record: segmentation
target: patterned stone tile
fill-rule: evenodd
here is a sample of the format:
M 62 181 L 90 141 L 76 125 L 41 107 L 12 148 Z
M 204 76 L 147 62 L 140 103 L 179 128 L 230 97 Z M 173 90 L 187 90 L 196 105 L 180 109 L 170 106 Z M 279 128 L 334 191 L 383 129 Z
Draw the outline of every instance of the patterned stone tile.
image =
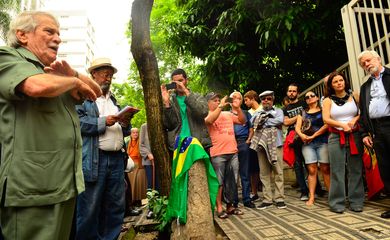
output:
M 361 214 L 352 212 L 347 209 L 343 214 L 337 214 L 329 211 L 329 209 L 326 198 L 318 198 L 314 207 L 307 207 L 304 202 L 299 200 L 299 196 L 295 189 L 285 188 L 287 209 L 278 209 L 274 206 L 264 210 L 255 209 L 251 209 L 240 206 L 245 215 L 237 216 L 231 216 L 227 219 L 222 220 L 216 218 L 215 221 L 223 230 L 230 240 L 241 239 L 265 239 L 270 240 L 283 239 L 314 240 L 318 239 L 335 240 L 345 240 L 385 239 L 390 240 L 390 220 L 383 219 L 378 216 L 386 209 L 390 209 L 390 199 L 386 199 L 374 202 L 370 201 L 365 202 L 364 210 Z

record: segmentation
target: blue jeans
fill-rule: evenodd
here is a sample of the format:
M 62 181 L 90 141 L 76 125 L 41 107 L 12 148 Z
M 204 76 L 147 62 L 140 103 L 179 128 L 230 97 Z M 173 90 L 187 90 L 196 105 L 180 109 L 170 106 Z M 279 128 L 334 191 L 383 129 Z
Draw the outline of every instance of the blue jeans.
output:
M 250 150 L 249 145 L 244 141 L 246 140 L 237 140 L 239 168 L 239 172 L 241 180 L 242 192 L 243 203 L 247 203 L 250 202 L 250 186 L 251 188 L 250 181 L 250 154 Z M 238 203 L 238 197 L 237 195 L 235 202 L 236 203 Z
M 296 161 L 295 159 L 294 166 L 294 170 L 296 175 L 296 179 L 300 188 L 301 193 L 304 194 L 308 194 L 309 191 L 306 183 L 305 176 L 304 158 L 302 154 L 302 146 L 294 146 L 294 150 Z
M 362 154 L 363 150 L 362 141 L 358 132 L 354 133 L 354 140 L 359 152 L 359 155 L 351 155 L 348 139 L 348 134 L 345 135 L 346 143 L 343 148 L 340 145 L 340 138 L 339 134 L 333 133 L 330 134 L 328 143 L 328 147 L 330 166 L 330 182 L 329 201 L 329 205 L 332 210 L 345 210 L 346 191 L 350 207 L 355 208 L 363 207 L 364 199 L 365 196 L 363 184 L 363 167 Z M 347 178 L 347 192 L 345 181 Z
M 76 239 L 84 240 L 85 239 L 105 239 L 109 240 L 116 239 L 120 233 L 125 211 L 125 201 L 124 164 L 123 155 L 120 151 L 116 152 L 111 152 L 99 151 L 99 163 L 98 178 L 96 182 L 85 182 L 85 191 L 78 196 L 77 203 L 77 222 Z

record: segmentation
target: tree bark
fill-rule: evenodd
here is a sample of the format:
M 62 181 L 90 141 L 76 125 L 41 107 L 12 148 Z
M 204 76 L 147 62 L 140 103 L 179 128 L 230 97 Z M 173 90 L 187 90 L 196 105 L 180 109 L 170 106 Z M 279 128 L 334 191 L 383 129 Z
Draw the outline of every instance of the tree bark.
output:
M 163 126 L 163 118 L 162 99 L 160 85 L 158 65 L 152 46 L 150 38 L 150 15 L 153 4 L 153 0 L 134 0 L 132 7 L 132 38 L 131 51 L 139 71 L 143 89 L 145 106 L 148 125 L 148 132 L 152 151 L 155 158 L 155 167 L 158 177 L 161 189 L 161 195 L 168 195 L 171 181 L 171 161 L 168 150 L 166 132 Z
M 163 124 L 162 98 L 161 93 L 158 67 L 156 58 L 152 48 L 150 37 L 150 15 L 153 4 L 153 0 L 134 0 L 132 8 L 132 39 L 131 50 L 139 71 L 144 93 L 144 98 L 146 109 L 148 126 L 148 130 L 151 147 L 155 160 L 156 169 L 158 173 L 162 195 L 168 195 L 171 179 L 171 171 L 172 161 L 169 156 L 166 133 Z M 215 234 L 208 187 L 205 167 L 203 162 L 197 161 L 189 171 L 188 192 L 187 224 L 174 229 L 173 235 L 175 239 L 215 239 Z

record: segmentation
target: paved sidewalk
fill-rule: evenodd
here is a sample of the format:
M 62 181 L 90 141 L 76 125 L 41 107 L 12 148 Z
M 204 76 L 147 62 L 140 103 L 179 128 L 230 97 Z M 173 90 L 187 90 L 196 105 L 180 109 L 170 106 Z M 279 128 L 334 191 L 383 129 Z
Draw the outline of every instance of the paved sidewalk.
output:
M 384 219 L 379 217 L 383 211 L 390 209 L 390 198 L 374 201 L 365 201 L 364 212 L 358 213 L 347 210 L 342 214 L 337 214 L 329 211 L 326 198 L 317 198 L 315 206 L 311 207 L 307 207 L 304 201 L 299 201 L 299 193 L 294 189 L 289 186 L 285 188 L 287 209 L 278 209 L 274 206 L 263 210 L 246 208 L 240 205 L 240 209 L 244 212 L 244 215 L 236 216 L 231 215 L 226 219 L 220 219 L 216 217 L 215 221 L 219 226 L 231 240 L 256 239 L 300 239 L 304 240 L 309 239 L 345 240 L 360 239 L 390 239 L 390 219 Z M 258 206 L 261 202 L 256 200 L 255 204 Z

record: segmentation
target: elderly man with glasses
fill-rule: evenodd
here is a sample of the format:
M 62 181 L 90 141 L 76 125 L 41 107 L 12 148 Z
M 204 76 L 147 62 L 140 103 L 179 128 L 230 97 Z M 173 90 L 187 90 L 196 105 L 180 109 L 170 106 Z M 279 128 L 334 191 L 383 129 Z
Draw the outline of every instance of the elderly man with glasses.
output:
M 131 127 L 129 123 L 132 115 L 128 115 L 124 118 L 117 116 L 120 109 L 114 96 L 110 91 L 110 87 L 113 76 L 117 71 L 108 58 L 99 58 L 94 60 L 88 70 L 92 77 L 101 88 L 103 95 L 95 101 L 85 100 L 83 104 L 77 106 L 77 111 L 79 116 L 83 141 L 83 169 L 85 184 L 85 192 L 80 195 L 77 200 L 77 224 L 76 239 L 116 239 L 121 231 L 125 210 L 124 160 L 128 158 L 124 147 L 124 137 L 128 134 Z
M 282 110 L 273 106 L 274 100 L 275 100 L 273 91 L 264 91 L 259 96 L 264 110 L 255 113 L 251 119 L 253 130 L 253 137 L 251 137 L 251 143 L 250 147 L 257 152 L 260 168 L 260 178 L 263 185 L 263 202 L 256 208 L 261 209 L 265 209 L 273 205 L 274 201 L 277 208 L 286 208 L 284 190 L 283 164 L 282 155 L 282 147 L 283 143 L 282 130 L 284 115 Z M 271 186 L 271 178 L 272 172 L 274 173 L 275 189 L 275 193 L 273 197 Z

